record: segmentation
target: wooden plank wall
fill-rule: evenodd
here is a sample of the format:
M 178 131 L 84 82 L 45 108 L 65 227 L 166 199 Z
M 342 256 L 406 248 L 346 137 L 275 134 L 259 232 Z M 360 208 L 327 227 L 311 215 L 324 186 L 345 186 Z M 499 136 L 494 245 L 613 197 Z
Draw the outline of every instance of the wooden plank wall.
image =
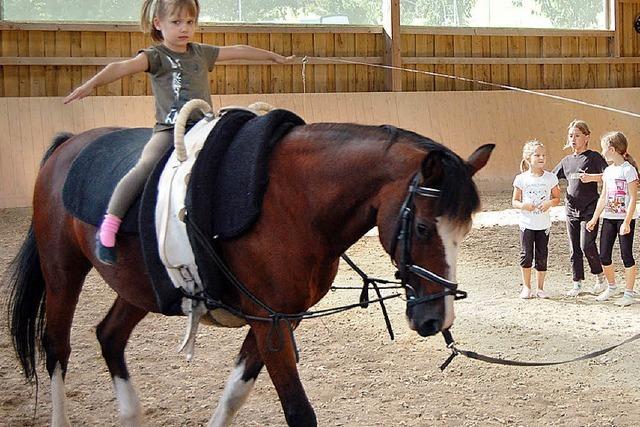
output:
M 376 125 L 386 123 L 412 130 L 446 144 L 465 157 L 481 144 L 492 142 L 498 144 L 489 166 L 479 173 L 478 179 L 482 186 L 509 188 L 520 163 L 522 145 L 527 139 L 538 138 L 548 146 L 549 169 L 561 158 L 568 122 L 580 117 L 590 124 L 595 140 L 608 130 L 622 130 L 632 141 L 640 141 L 640 129 L 636 118 L 549 98 L 508 91 L 487 91 L 459 92 L 350 93 L 322 94 L 218 95 L 212 97 L 215 108 L 227 105 L 244 105 L 259 100 L 296 112 L 308 122 L 351 122 Z M 99 126 L 149 126 L 153 116 L 153 98 L 149 96 L 93 96 L 64 107 L 61 97 L 0 97 L 0 208 L 30 205 L 33 186 L 40 160 L 53 135 L 60 131 L 78 132 Z M 551 93 L 630 111 L 640 112 L 640 88 L 624 89 L 553 90 Z M 638 158 L 640 153 L 632 146 L 630 152 Z
M 40 58 L 44 57 L 77 58 L 121 58 L 134 56 L 139 49 L 152 45 L 151 39 L 137 31 L 117 31 L 92 31 L 0 30 L 0 57 L 11 58 Z M 381 57 L 383 53 L 380 30 L 376 33 L 365 29 L 353 32 L 328 33 L 294 32 L 283 33 L 271 32 L 204 32 L 196 34 L 196 41 L 221 46 L 239 44 L 245 44 L 274 51 L 284 55 L 327 57 Z M 64 96 L 102 68 L 97 65 L 0 65 L 0 96 Z M 210 77 L 211 93 L 228 94 L 255 93 L 292 93 L 304 91 L 302 65 L 298 63 L 293 65 L 234 65 L 216 66 Z M 305 71 L 306 92 L 346 92 L 383 90 L 383 79 L 382 70 L 369 70 L 364 66 L 331 63 L 326 64 L 309 64 Z M 113 83 L 96 91 L 96 95 L 117 96 L 151 95 L 151 89 L 146 75 L 142 73 Z
M 421 74 L 422 70 L 532 89 L 613 88 L 640 86 L 640 36 L 634 32 L 629 20 L 640 13 L 640 3 L 624 0 L 617 18 L 623 27 L 618 38 L 615 31 L 593 31 L 433 28 L 403 27 L 401 37 L 402 66 L 418 72 L 402 72 L 402 90 L 407 91 L 435 91 L 488 90 L 493 89 L 480 84 Z M 384 55 L 384 42 L 380 27 L 321 30 L 307 29 L 254 29 L 205 27 L 196 37 L 197 41 L 218 45 L 247 44 L 287 55 L 308 56 L 313 59 L 306 67 L 304 80 L 301 65 L 233 64 L 216 66 L 210 77 L 212 93 L 225 94 L 268 93 L 314 93 L 384 91 L 384 69 L 372 66 L 340 63 L 338 58 L 347 58 L 367 63 L 381 63 Z M 110 59 L 129 57 L 152 42 L 132 26 L 94 25 L 84 30 L 79 26 L 4 25 L 0 24 L 0 97 L 64 96 L 92 75 Z M 96 94 L 104 96 L 124 96 L 151 95 L 151 89 L 146 75 L 142 73 L 97 89 Z

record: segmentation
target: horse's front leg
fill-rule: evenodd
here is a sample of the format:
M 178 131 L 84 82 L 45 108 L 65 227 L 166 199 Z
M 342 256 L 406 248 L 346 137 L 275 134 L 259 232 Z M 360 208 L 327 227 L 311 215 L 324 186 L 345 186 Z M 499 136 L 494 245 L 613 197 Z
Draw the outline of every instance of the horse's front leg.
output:
M 263 366 L 263 362 L 257 347 L 255 337 L 252 330 L 249 330 L 237 358 L 235 367 L 228 380 L 222 395 L 214 413 L 208 424 L 209 427 L 216 427 L 229 426 L 234 416 L 245 402 L 253 388 L 257 377 Z
M 288 325 L 282 320 L 275 329 L 270 322 L 260 322 L 252 323 L 251 327 L 255 335 L 260 353 L 278 394 L 285 416 L 288 425 L 311 427 L 317 425 L 316 415 L 306 395 L 298 373 L 293 338 Z

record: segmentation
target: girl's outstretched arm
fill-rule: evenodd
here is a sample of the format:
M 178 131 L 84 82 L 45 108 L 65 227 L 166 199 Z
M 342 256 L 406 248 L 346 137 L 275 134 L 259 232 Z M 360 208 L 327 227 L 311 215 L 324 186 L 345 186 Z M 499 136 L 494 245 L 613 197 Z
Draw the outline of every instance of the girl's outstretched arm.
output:
M 592 174 L 584 173 L 584 172 L 580 174 L 580 181 L 583 183 L 595 182 L 600 183 L 602 182 L 602 174 Z
M 90 95 L 93 89 L 104 85 L 110 83 L 123 77 L 134 73 L 146 71 L 149 67 L 149 63 L 146 54 L 140 52 L 136 57 L 122 61 L 110 63 L 93 77 L 70 93 L 64 100 L 64 105 L 76 100 L 78 100 Z
M 269 60 L 281 64 L 291 63 L 295 56 L 295 55 L 285 57 L 274 52 L 246 45 L 234 45 L 232 46 L 227 46 L 219 47 L 219 52 L 217 60 L 221 61 L 232 60 Z

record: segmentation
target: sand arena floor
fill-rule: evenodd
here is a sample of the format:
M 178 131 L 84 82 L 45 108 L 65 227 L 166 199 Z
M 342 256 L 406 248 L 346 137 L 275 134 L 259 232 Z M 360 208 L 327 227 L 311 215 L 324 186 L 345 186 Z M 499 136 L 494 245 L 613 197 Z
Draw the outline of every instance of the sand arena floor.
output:
M 404 305 L 399 299 L 387 303 L 397 340 L 389 340 L 378 306 L 303 322 L 296 333 L 301 358 L 299 369 L 308 395 L 315 408 L 321 426 L 549 426 L 634 426 L 640 424 L 640 345 L 636 342 L 589 361 L 547 368 L 528 368 L 496 366 L 458 357 L 444 373 L 437 368 L 449 354 L 440 337 L 422 338 L 409 330 L 403 317 Z M 640 303 L 623 309 L 609 303 L 597 303 L 589 293 L 574 299 L 562 296 L 571 281 L 563 222 L 553 223 L 547 289 L 553 296 L 547 300 L 519 300 L 518 234 L 516 225 L 474 228 L 462 246 L 457 278 L 470 297 L 456 303 L 457 320 L 452 331 L 460 347 L 495 356 L 538 361 L 564 360 L 617 343 L 639 332 Z M 129 368 L 143 405 L 146 426 L 188 426 L 205 424 L 213 412 L 246 330 L 201 329 L 194 360 L 189 364 L 176 351 L 184 329 L 183 319 L 148 315 L 135 330 L 127 350 Z M 87 280 L 77 309 L 72 334 L 72 352 L 67 379 L 68 410 L 73 425 L 114 425 L 118 423 L 111 382 L 95 336 L 95 327 L 110 307 L 115 295 L 93 271 Z M 0 424 L 10 426 L 47 425 L 50 412 L 49 383 L 44 368 L 40 369 L 41 384 L 37 409 L 34 416 L 35 389 L 24 383 L 8 337 L 4 306 L 0 326 Z M 281 407 L 267 374 L 261 373 L 253 393 L 234 421 L 237 426 L 285 425 Z M 0 271 L 4 270 L 21 243 L 30 220 L 27 209 L 0 210 Z M 365 237 L 348 252 L 365 270 L 378 277 L 392 277 L 394 270 L 376 237 Z M 358 291 L 331 292 L 318 306 L 328 307 L 357 301 Z M 483 194 L 485 210 L 509 209 L 509 193 Z M 335 283 L 358 286 L 360 279 L 343 264 Z

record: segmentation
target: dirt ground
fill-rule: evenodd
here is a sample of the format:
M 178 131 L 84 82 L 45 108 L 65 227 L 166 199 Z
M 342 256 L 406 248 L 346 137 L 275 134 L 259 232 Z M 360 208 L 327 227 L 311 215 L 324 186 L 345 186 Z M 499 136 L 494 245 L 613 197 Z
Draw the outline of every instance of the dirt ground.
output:
M 459 357 L 442 373 L 438 367 L 449 354 L 440 335 L 426 339 L 409 330 L 404 319 L 404 303 L 398 298 L 387 303 L 396 336 L 395 341 L 389 340 L 379 308 L 359 309 L 316 320 L 303 321 L 296 334 L 300 355 L 299 371 L 321 426 L 548 426 L 633 426 L 640 424 L 640 344 L 630 343 L 592 360 L 545 368 L 497 366 Z M 499 357 L 536 361 L 564 360 L 621 342 L 639 332 L 640 303 L 623 309 L 609 302 L 598 304 L 590 293 L 573 299 L 561 295 L 569 287 L 570 277 L 564 223 L 555 223 L 552 232 L 547 289 L 553 296 L 547 300 L 523 300 L 519 299 L 518 235 L 516 226 L 474 228 L 462 246 L 457 278 L 470 297 L 456 303 L 457 320 L 452 330 L 461 348 Z M 194 360 L 188 364 L 176 351 L 184 329 L 184 319 L 148 315 L 135 330 L 127 350 L 128 364 L 143 405 L 146 426 L 190 426 L 206 424 L 215 408 L 246 330 L 201 328 Z M 114 298 L 112 291 L 93 272 L 86 282 L 75 317 L 67 385 L 69 415 L 73 425 L 116 425 L 118 421 L 111 383 L 95 335 L 95 325 L 105 315 Z M 41 384 L 36 409 L 34 388 L 25 383 L 12 352 L 3 306 L 0 328 L 0 425 L 15 426 L 47 425 L 50 412 L 49 383 L 44 367 L 40 370 Z M 234 421 L 237 426 L 285 425 L 281 407 L 268 375 L 263 371 L 250 398 Z M 4 269 L 19 247 L 29 223 L 29 211 L 24 209 L 0 210 L 0 272 Z M 373 276 L 391 278 L 394 271 L 376 237 L 365 237 L 347 253 Z M 318 306 L 329 307 L 357 301 L 359 291 L 339 291 L 330 293 Z M 509 193 L 483 194 L 485 210 L 509 208 Z M 352 285 L 360 284 L 356 276 L 343 264 L 335 284 Z

